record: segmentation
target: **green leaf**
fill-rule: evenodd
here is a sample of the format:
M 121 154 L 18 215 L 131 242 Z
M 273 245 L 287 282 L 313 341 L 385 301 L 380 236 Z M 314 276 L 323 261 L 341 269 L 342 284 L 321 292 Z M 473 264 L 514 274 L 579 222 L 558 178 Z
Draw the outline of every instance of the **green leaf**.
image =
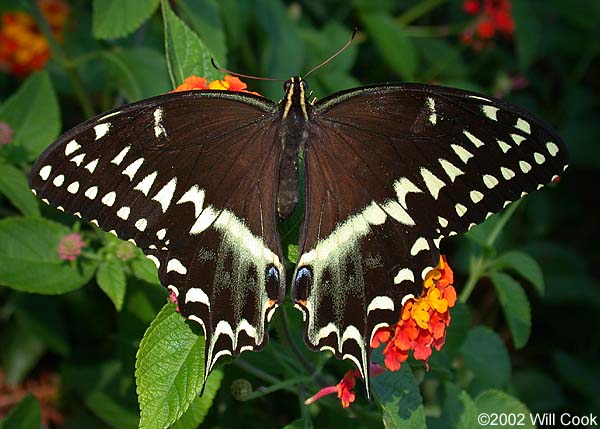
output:
M 299 419 L 290 423 L 283 428 L 284 429 L 304 429 L 307 427 L 307 423 L 305 419 Z
M 482 326 L 477 326 L 470 331 L 461 349 L 466 368 L 472 371 L 479 384 L 488 387 L 501 387 L 507 384 L 510 373 L 510 362 L 507 350 L 498 335 L 489 328 Z
M 214 55 L 217 64 L 222 67 L 226 67 L 227 47 L 225 40 L 225 35 L 221 18 L 221 10 L 223 7 L 215 0 L 182 0 L 177 3 L 179 8 L 185 16 L 192 27 L 207 47 Z M 228 14 L 231 10 L 224 9 Z
M 27 216 L 37 216 L 40 214 L 38 201 L 31 191 L 28 185 L 27 178 L 24 173 L 11 165 L 0 161 L 0 193 L 4 194 L 11 203 L 22 213 Z
M 0 342 L 3 345 L 0 349 L 0 355 L 2 359 L 2 367 L 5 372 L 6 378 L 7 385 L 15 385 L 21 382 L 33 368 L 38 363 L 45 351 L 44 343 L 37 336 L 33 334 L 17 319 L 7 325 Z
M 498 272 L 493 272 L 490 276 L 495 288 L 512 336 L 514 344 L 517 349 L 523 347 L 528 341 L 531 331 L 531 310 L 528 298 L 520 284 L 507 274 Z
M 534 429 L 535 425 L 531 421 L 531 413 L 525 405 L 517 399 L 500 390 L 491 389 L 483 392 L 475 399 L 475 404 L 477 408 L 479 415 L 485 414 L 489 415 L 493 414 L 509 416 L 513 416 L 518 420 L 512 421 L 508 420 L 506 425 L 503 420 L 501 427 L 507 429 L 512 429 L 525 428 Z M 487 428 L 491 426 L 481 424 L 476 427 Z
M 499 270 L 513 270 L 532 284 L 540 295 L 543 295 L 545 287 L 543 274 L 538 262 L 526 253 L 518 251 L 513 251 L 502 254 L 493 263 L 493 267 Z
M 477 422 L 477 408 L 474 402 L 466 391 L 462 390 L 459 386 L 447 381 L 444 385 L 444 390 L 445 398 L 442 410 L 442 416 L 446 422 L 446 426 L 456 429 L 470 429 L 476 426 Z
M 409 365 L 405 364 L 398 371 L 389 373 L 382 376 L 373 378 L 371 382 L 373 396 L 382 408 L 383 412 L 383 420 L 385 428 L 391 428 L 420 429 L 425 427 L 425 415 L 420 392 Z
M 96 274 L 96 279 L 100 288 L 102 289 L 111 300 L 118 312 L 122 309 L 126 288 L 126 279 L 122 262 L 119 259 L 111 258 L 100 264 L 100 265 Z
M 179 429 L 196 428 L 203 422 L 211 407 L 221 385 L 223 377 L 223 372 L 220 370 L 215 370 L 210 375 L 207 380 L 202 396 L 196 397 L 187 410 L 177 421 L 174 425 L 171 426 L 171 429 Z
M 411 39 L 405 32 L 403 27 L 393 20 L 391 16 L 387 15 L 373 14 L 364 14 L 361 18 L 368 32 L 381 56 L 387 65 L 405 81 L 414 81 L 417 67 L 417 54 Z
M 41 410 L 38 400 L 31 394 L 29 394 L 22 399 L 21 399 L 17 405 L 13 407 L 7 417 L 0 422 L 0 429 L 41 429 Z
M 101 419 L 112 427 L 122 429 L 138 429 L 139 417 L 136 412 L 134 412 L 115 400 L 114 396 L 106 393 L 100 390 L 96 390 L 86 396 L 85 401 L 86 405 Z
M 94 273 L 96 266 L 95 262 L 84 260 L 78 263 L 60 260 L 58 253 L 58 245 L 61 238 L 71 232 L 62 225 L 40 218 L 8 218 L 0 220 L 0 261 L 0 284 L 19 290 L 27 292 L 46 294 L 61 294 L 79 288 L 88 282 Z
M 0 122 L 7 122 L 13 130 L 13 142 L 10 149 L 16 150 L 20 149 L 24 151 L 23 158 L 28 161 L 33 161 L 58 136 L 61 127 L 59 106 L 50 78 L 46 72 L 39 72 L 31 75 L 21 86 L 0 108 Z
M 515 371 L 511 379 L 511 386 L 513 386 L 518 397 L 534 412 L 542 413 L 566 408 L 568 404 L 566 395 L 563 392 L 559 380 L 537 369 L 526 369 L 519 371 Z
M 175 87 L 183 83 L 184 79 L 192 75 L 204 77 L 209 81 L 217 79 L 221 77 L 221 73 L 212 67 L 210 60 L 214 55 L 207 49 L 197 35 L 179 18 L 175 14 L 172 10 L 167 0 L 162 0 L 162 7 L 164 23 L 165 43 L 165 48 L 167 59 L 167 64 L 172 85 Z
M 114 83 L 124 95 L 128 102 L 134 102 L 139 100 L 157 95 L 166 93 L 171 90 L 166 61 L 163 55 L 154 49 L 144 48 L 134 48 L 115 51 L 103 51 L 103 58 L 106 63 L 106 68 Z
M 130 266 L 133 272 L 134 276 L 146 282 L 156 284 L 160 284 L 160 281 L 158 277 L 158 272 L 156 267 L 152 261 L 145 257 L 146 256 L 141 255 L 130 261 Z
M 203 382 L 204 358 L 204 338 L 194 333 L 183 317 L 175 311 L 175 305 L 171 303 L 165 305 L 147 330 L 141 342 L 136 361 L 136 377 L 138 397 L 141 412 L 140 429 L 166 428 L 180 418 L 199 393 Z
M 154 13 L 159 4 L 159 0 L 94 0 L 93 5 L 93 33 L 95 38 L 102 39 L 110 39 L 123 37 L 133 32 Z

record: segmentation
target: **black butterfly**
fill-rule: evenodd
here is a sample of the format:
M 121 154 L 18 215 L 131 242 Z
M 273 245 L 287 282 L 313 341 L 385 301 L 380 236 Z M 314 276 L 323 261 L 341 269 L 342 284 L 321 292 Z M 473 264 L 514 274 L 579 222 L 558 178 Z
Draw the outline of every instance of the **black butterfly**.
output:
M 292 298 L 303 315 L 306 345 L 313 350 L 330 350 L 337 357 L 353 360 L 368 384 L 371 336 L 378 328 L 396 323 L 406 298 L 420 295 L 425 274 L 438 264 L 440 239 L 466 231 L 510 203 L 554 180 L 566 168 L 567 153 L 560 137 L 537 117 L 511 104 L 474 93 L 436 86 L 409 84 L 382 84 L 344 91 L 310 104 L 304 80 L 296 76 L 285 83 L 285 97 L 278 103 L 251 94 L 216 91 L 195 91 L 172 93 L 130 104 L 89 120 L 62 135 L 37 161 L 30 176 L 30 186 L 46 203 L 85 219 L 138 245 L 157 266 L 161 282 L 177 296 L 181 314 L 201 325 L 206 337 L 206 376 L 220 357 L 263 348 L 268 340 L 267 324 L 285 294 L 284 258 L 278 234 L 278 219 L 288 216 L 298 200 L 299 156 L 303 156 L 305 212 L 300 238 L 300 257 L 292 281 Z

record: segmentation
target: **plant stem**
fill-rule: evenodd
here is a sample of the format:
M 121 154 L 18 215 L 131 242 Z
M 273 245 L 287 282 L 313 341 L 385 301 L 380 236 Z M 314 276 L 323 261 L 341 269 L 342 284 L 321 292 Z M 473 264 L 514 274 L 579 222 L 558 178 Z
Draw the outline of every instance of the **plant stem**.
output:
M 405 26 L 414 21 L 425 15 L 434 9 L 447 1 L 448 0 L 426 0 L 416 4 L 416 5 L 410 8 L 400 15 L 396 20 L 397 23 L 403 26 Z
M 484 275 L 487 269 L 487 259 L 483 256 L 478 256 L 472 260 L 467 281 L 464 286 L 459 296 L 459 302 L 466 303 L 478 282 Z M 492 247 L 503 229 L 520 204 L 520 200 L 518 200 L 509 205 L 495 224 L 485 243 L 487 247 Z
M 303 383 L 308 381 L 308 377 L 296 377 L 273 384 L 269 387 L 261 388 L 260 390 L 254 391 L 242 400 L 247 401 L 255 399 L 269 394 L 275 392 L 279 390 L 287 390 L 296 393 L 292 386 Z

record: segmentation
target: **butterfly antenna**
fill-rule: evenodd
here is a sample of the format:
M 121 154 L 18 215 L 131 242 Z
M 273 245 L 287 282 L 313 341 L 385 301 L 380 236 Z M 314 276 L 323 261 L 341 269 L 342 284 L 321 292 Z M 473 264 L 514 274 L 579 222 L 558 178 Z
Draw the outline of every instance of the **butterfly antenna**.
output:
M 305 79 L 311 74 L 322 67 L 326 65 L 339 55 L 348 48 L 351 44 L 352 43 L 357 31 L 357 27 L 354 27 L 353 32 L 348 41 L 336 52 L 323 62 L 312 69 L 303 76 L 303 79 Z
M 213 58 L 211 58 L 211 63 L 213 67 L 219 71 L 224 73 L 242 78 L 257 80 L 266 81 L 278 81 L 282 82 L 286 80 L 285 79 L 281 79 L 268 77 L 261 77 L 249 75 L 244 74 L 235 72 L 222 68 L 217 65 L 216 64 Z

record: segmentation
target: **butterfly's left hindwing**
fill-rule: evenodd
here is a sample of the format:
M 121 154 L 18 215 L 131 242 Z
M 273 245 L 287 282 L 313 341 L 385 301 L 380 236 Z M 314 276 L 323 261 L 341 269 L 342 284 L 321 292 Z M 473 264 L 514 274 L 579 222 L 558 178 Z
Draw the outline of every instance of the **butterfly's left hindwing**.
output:
M 92 119 L 66 133 L 41 156 L 34 166 L 30 178 L 30 186 L 41 199 L 65 212 L 81 217 L 122 238 L 135 242 L 157 266 L 161 282 L 175 294 L 182 314 L 202 326 L 206 337 L 206 374 L 210 371 L 219 356 L 263 348 L 267 340 L 266 325 L 277 305 L 282 301 L 285 288 L 282 254 L 276 225 L 275 204 L 280 146 L 275 144 L 277 127 L 273 123 L 275 105 L 269 101 L 255 97 L 219 91 L 194 91 L 165 95 L 135 103 Z
M 420 296 L 424 277 L 439 261 L 439 241 L 445 237 L 462 233 L 526 194 L 542 187 L 560 175 L 566 167 L 567 153 L 559 137 L 536 117 L 512 105 L 473 93 L 432 86 L 416 85 L 388 85 L 347 91 L 316 103 L 310 116 L 305 154 L 306 196 L 305 221 L 301 236 L 301 255 L 294 277 L 292 296 L 304 316 L 306 341 L 312 349 L 330 349 L 337 357 L 352 359 L 367 379 L 372 334 L 380 327 L 397 323 L 405 298 Z

